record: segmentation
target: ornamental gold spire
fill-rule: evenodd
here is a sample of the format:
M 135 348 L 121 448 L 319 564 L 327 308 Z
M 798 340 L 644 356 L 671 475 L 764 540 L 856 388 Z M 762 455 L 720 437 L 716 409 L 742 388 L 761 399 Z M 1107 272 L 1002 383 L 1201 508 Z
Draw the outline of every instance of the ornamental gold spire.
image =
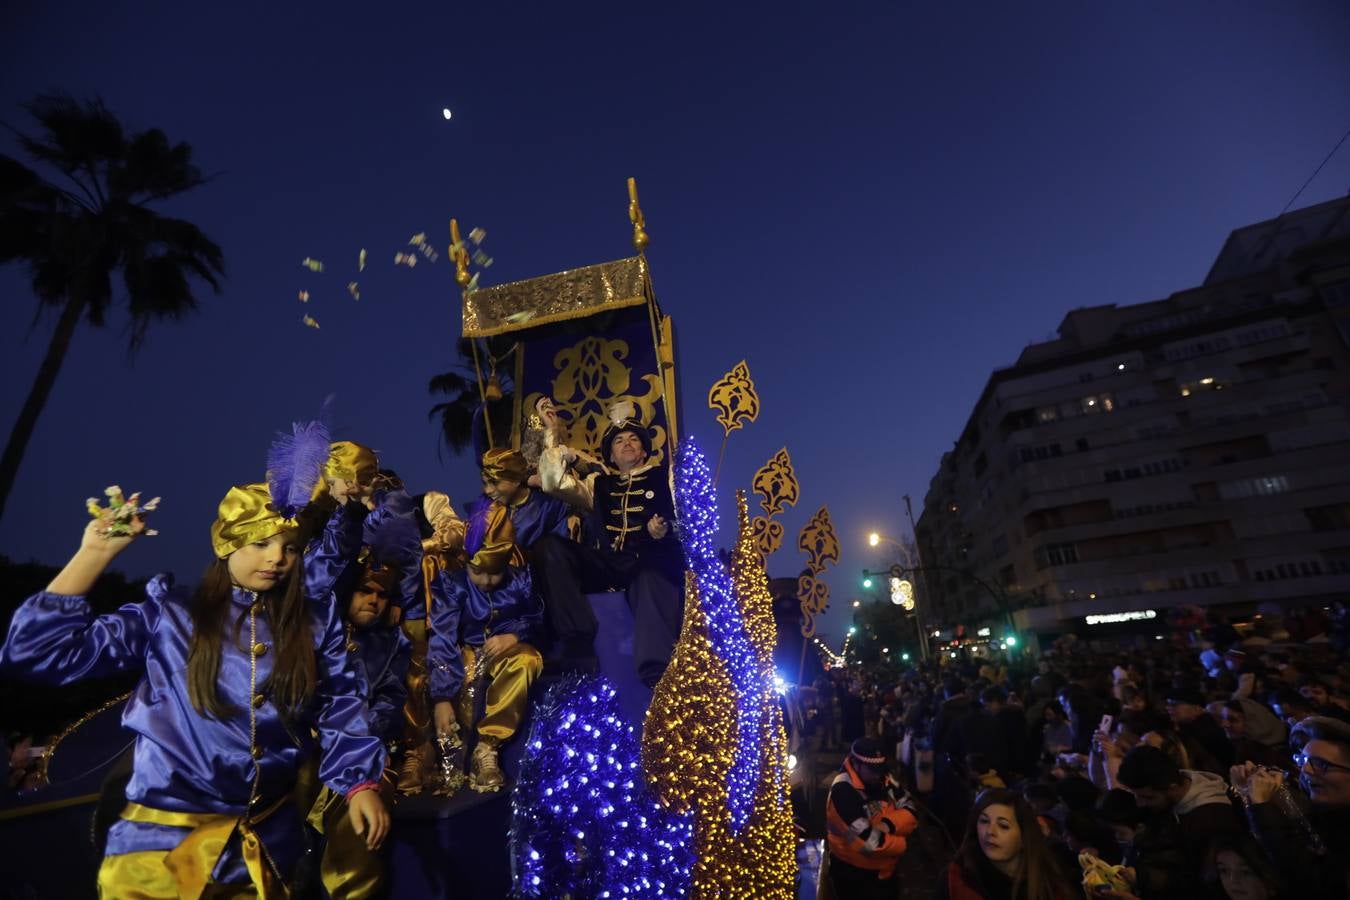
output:
M 645 229 L 645 219 L 640 207 L 635 177 L 627 180 L 628 191 L 630 200 L 628 211 L 629 217 L 633 227 L 633 245 L 639 254 L 644 253 L 649 241 L 649 237 Z

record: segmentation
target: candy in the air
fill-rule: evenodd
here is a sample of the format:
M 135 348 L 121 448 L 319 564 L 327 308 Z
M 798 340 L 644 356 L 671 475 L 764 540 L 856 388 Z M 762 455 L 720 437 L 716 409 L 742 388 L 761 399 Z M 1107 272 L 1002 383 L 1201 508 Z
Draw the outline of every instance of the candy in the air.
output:
M 469 238 L 476 246 L 482 243 L 486 236 L 486 230 L 480 227 L 476 227 L 470 231 Z
M 305 303 L 309 302 L 310 296 L 308 291 L 302 290 L 298 292 L 298 297 L 300 302 Z
M 161 498 L 155 497 L 141 505 L 139 492 L 135 492 L 125 498 L 120 487 L 113 485 L 104 490 L 108 500 L 107 508 L 102 506 L 97 498 L 91 497 L 86 500 L 86 508 L 92 519 L 107 519 L 108 525 L 101 533 L 103 537 L 129 536 L 135 533 L 133 527 L 134 521 L 157 509 Z M 147 535 L 156 535 L 157 531 L 147 528 L 143 533 Z
M 320 328 L 319 323 L 312 317 L 306 314 L 302 319 L 303 324 L 311 328 L 318 329 Z
M 358 273 L 364 270 L 366 264 L 367 252 L 363 247 L 359 252 L 358 261 Z
M 308 257 L 307 257 L 302 261 L 302 265 L 316 273 L 322 273 L 324 270 L 324 265 L 321 261 Z
M 415 267 L 417 260 L 417 255 L 410 253 L 396 253 L 394 263 L 396 265 L 405 265 L 410 268 Z
M 357 282 L 353 281 L 348 283 L 347 288 L 353 299 L 359 301 L 360 297 L 359 287 Z

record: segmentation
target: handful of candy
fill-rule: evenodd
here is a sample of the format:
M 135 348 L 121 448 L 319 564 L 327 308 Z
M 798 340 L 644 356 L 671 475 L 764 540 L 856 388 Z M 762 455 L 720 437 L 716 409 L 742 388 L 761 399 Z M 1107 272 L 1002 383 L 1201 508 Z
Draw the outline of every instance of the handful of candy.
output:
M 104 493 L 108 499 L 107 507 L 101 506 L 97 497 L 89 497 L 86 502 L 86 508 L 92 518 L 101 519 L 111 514 L 108 527 L 103 533 L 103 537 L 129 536 L 133 534 L 133 521 L 157 509 L 161 498 L 155 497 L 141 505 L 139 491 L 125 498 L 120 487 L 115 485 L 107 488 Z M 146 535 L 157 535 L 157 530 L 148 529 L 142 532 Z
M 1084 851 L 1077 857 L 1083 872 L 1082 886 L 1090 893 L 1100 889 L 1131 894 L 1135 889 L 1123 873 L 1124 866 L 1118 865 L 1110 865 L 1091 853 Z

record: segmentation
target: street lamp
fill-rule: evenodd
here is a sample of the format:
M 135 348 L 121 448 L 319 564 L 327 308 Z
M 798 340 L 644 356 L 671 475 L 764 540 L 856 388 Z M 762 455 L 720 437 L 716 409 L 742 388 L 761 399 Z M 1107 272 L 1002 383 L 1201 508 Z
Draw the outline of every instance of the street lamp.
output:
M 876 532 L 869 533 L 868 540 L 869 546 L 876 547 L 881 543 L 881 535 Z

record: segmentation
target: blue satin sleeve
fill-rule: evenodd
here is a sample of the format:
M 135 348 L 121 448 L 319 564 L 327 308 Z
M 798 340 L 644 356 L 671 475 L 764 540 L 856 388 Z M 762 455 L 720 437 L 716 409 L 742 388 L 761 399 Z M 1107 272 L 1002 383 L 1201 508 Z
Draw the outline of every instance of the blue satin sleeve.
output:
M 366 518 L 364 507 L 353 501 L 341 505 L 332 513 L 321 535 L 310 542 L 305 554 L 303 571 L 306 596 L 315 599 L 328 598 L 347 567 L 353 563 L 360 550 L 362 538 L 362 522 Z
M 370 733 L 378 737 L 390 736 L 401 722 L 402 712 L 408 696 L 406 677 L 411 663 L 411 643 L 401 628 L 394 627 L 391 656 L 379 676 L 370 686 Z
M 542 600 L 534 587 L 529 569 L 510 567 L 511 581 L 492 593 L 493 605 L 500 615 L 491 625 L 492 634 L 507 633 L 514 634 L 521 642 L 535 643 L 543 618 Z
M 320 749 L 319 778 L 325 784 L 344 795 L 357 785 L 378 781 L 386 766 L 386 753 L 378 737 L 371 734 L 369 727 L 369 709 L 366 698 L 359 694 L 359 682 L 348 655 L 343 624 L 337 613 L 337 602 L 330 598 L 318 620 L 322 625 L 322 636 L 315 654 L 318 672 L 316 727 Z
M 445 572 L 440 572 L 432 584 L 431 625 L 428 645 L 427 664 L 430 675 L 430 696 L 433 702 L 453 699 L 464 681 L 464 665 L 459 646 L 459 629 L 468 593 L 460 583 Z
M 14 613 L 0 655 L 0 671 L 22 679 L 54 685 L 66 685 L 85 678 L 100 677 L 143 669 L 150 642 L 161 615 L 161 606 L 153 594 L 145 601 L 127 604 L 110 613 L 96 616 L 84 597 L 41 592 L 27 599 Z
M 399 583 L 399 596 L 390 600 L 402 610 L 419 597 L 422 587 L 421 559 L 423 551 L 421 535 L 418 527 L 412 498 L 403 490 L 376 493 L 377 508 L 367 516 L 362 528 L 362 543 L 375 549 L 382 563 L 399 567 L 402 572 Z

